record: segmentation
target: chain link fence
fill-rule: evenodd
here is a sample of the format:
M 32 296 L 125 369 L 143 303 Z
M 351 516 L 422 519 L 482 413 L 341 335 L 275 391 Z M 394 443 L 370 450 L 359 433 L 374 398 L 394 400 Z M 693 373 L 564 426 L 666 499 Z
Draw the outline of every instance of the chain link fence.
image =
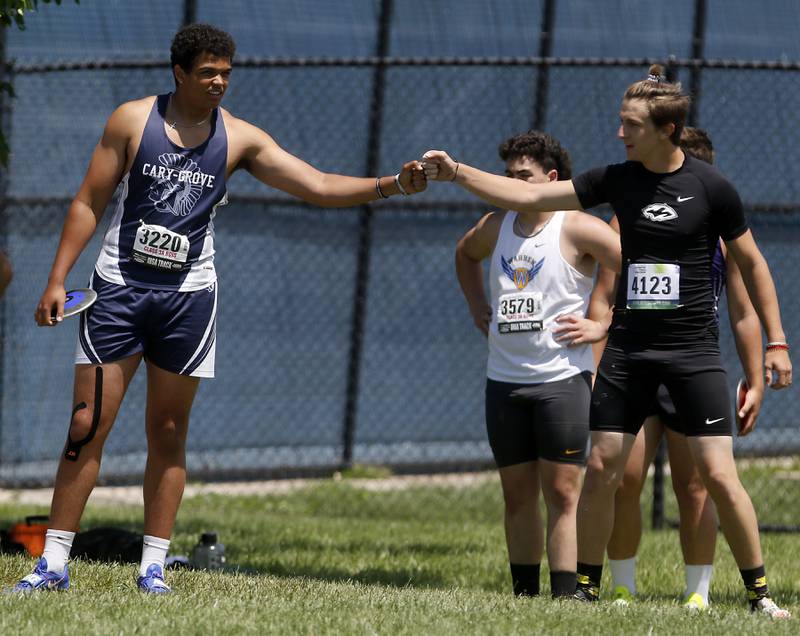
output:
M 190 479 L 326 476 L 354 465 L 384 466 L 397 473 L 472 472 L 493 467 L 484 428 L 485 341 L 473 326 L 453 273 L 454 243 L 487 209 L 455 186 L 435 184 L 426 193 L 347 210 L 318 210 L 265 187 L 247 175 L 237 174 L 229 181 L 230 204 L 219 211 L 216 225 L 220 290 L 216 379 L 202 382 L 195 404 L 187 450 Z M 249 58 L 238 60 L 225 107 L 270 132 L 284 148 L 324 170 L 350 174 L 391 174 L 430 147 L 442 147 L 473 165 L 500 172 L 496 146 L 508 136 L 537 124 L 560 139 L 572 154 L 576 172 L 621 158 L 614 134 L 619 97 L 630 82 L 640 79 L 651 59 L 545 58 L 376 58 L 283 60 Z M 2 346 L 0 430 L 0 485 L 11 486 L 51 484 L 68 425 L 77 320 L 52 330 L 36 329 L 31 316 L 47 276 L 71 192 L 76 190 L 107 116 L 119 102 L 171 89 L 167 61 L 126 59 L 102 62 L 13 64 L 9 74 L 18 98 L 4 101 L 3 124 L 14 154 L 0 210 L 0 240 L 15 266 L 15 279 L 2 302 Z M 800 194 L 792 173 L 798 146 L 787 132 L 794 111 L 788 86 L 797 83 L 800 65 L 691 59 L 672 59 L 671 70 L 699 91 L 695 122 L 711 131 L 720 167 L 740 188 L 755 236 L 776 278 L 789 339 L 800 304 L 800 286 L 792 266 L 800 234 Z M 800 436 L 795 415 L 796 392 L 768 393 L 755 433 L 735 442 L 743 476 L 764 524 L 780 528 L 800 527 L 796 496 L 800 465 Z M 144 467 L 144 373 L 135 376 L 106 447 L 101 479 L 105 483 L 137 483 Z M 482 497 L 500 512 L 499 486 L 491 472 L 446 482 L 438 492 L 455 497 Z M 105 227 L 101 227 L 69 277 L 70 287 L 84 286 L 91 271 Z M 722 327 L 722 347 L 732 386 L 740 373 L 729 330 Z M 665 514 L 674 516 L 676 508 L 668 492 Z

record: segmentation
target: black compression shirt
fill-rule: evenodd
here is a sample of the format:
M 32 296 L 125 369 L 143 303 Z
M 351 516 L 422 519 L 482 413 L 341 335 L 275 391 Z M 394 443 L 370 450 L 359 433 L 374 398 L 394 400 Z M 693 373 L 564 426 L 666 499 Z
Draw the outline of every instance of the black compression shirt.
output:
M 613 340 L 660 348 L 675 348 L 691 344 L 707 343 L 715 347 L 718 335 L 714 315 L 714 296 L 711 283 L 711 262 L 719 238 L 731 241 L 746 232 L 747 226 L 739 196 L 733 186 L 711 166 L 688 155 L 680 169 L 670 173 L 652 173 L 637 161 L 611 165 L 583 173 L 572 181 L 583 209 L 609 202 L 616 214 L 621 228 L 622 268 L 617 293 L 611 335 Z M 631 309 L 628 273 L 630 263 L 653 263 L 676 264 L 680 267 L 679 306 L 674 309 Z

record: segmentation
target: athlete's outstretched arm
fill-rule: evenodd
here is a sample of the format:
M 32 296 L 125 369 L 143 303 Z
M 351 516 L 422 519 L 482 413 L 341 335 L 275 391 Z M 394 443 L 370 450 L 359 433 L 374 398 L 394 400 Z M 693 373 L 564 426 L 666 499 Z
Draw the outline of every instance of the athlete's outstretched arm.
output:
M 481 263 L 485 258 L 490 257 L 495 247 L 503 217 L 503 213 L 490 213 L 485 216 L 461 238 L 457 245 L 455 258 L 456 274 L 461 288 L 476 327 L 487 337 L 492 315 L 492 309 L 486 297 L 484 286 L 483 271 Z
M 581 209 L 581 205 L 571 181 L 558 181 L 540 184 L 535 184 L 485 172 L 462 163 L 455 162 L 445 151 L 429 150 L 423 156 L 426 176 L 431 180 L 451 181 L 456 183 L 490 204 L 506 209 L 511 209 L 522 212 L 569 210 Z
M 95 149 L 83 182 L 68 211 L 46 288 L 35 311 L 35 319 L 40 326 L 54 326 L 61 322 L 66 294 L 64 287 L 66 277 L 93 234 L 121 178 L 125 167 L 127 146 L 130 135 L 130 104 L 125 104 L 117 109 L 108 120 L 102 137 Z M 55 309 L 56 319 L 51 317 Z
M 323 172 L 284 150 L 264 131 L 242 120 L 234 120 L 237 130 L 246 140 L 242 159 L 238 167 L 242 167 L 266 184 L 284 191 L 305 201 L 321 207 L 348 207 L 366 203 L 380 198 L 375 177 L 363 178 Z M 379 177 L 380 191 L 386 196 L 406 193 L 411 194 L 425 190 L 427 183 L 421 164 L 416 161 L 405 163 L 399 174 L 399 185 L 393 176 Z
M 727 277 L 726 292 L 730 325 L 734 335 L 737 351 L 748 385 L 748 392 L 744 405 L 739 411 L 740 428 L 739 435 L 745 436 L 753 430 L 764 396 L 764 383 L 761 328 L 757 315 L 749 297 L 736 261 L 727 253 L 726 258 Z
M 767 264 L 756 244 L 751 233 L 748 229 L 744 234 L 726 243 L 727 248 L 739 267 L 745 286 L 766 334 L 767 342 L 785 343 L 786 339 L 782 325 L 777 295 L 773 280 Z M 776 388 L 783 388 L 792 383 L 792 366 L 786 349 L 768 349 L 765 358 L 764 368 L 766 382 Z

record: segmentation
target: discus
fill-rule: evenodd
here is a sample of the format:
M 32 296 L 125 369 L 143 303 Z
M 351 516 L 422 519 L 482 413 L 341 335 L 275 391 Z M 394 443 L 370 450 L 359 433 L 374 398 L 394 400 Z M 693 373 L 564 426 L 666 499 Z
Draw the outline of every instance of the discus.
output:
M 742 378 L 738 381 L 737 385 L 734 403 L 736 424 L 741 429 L 741 420 L 739 414 L 739 410 L 744 406 L 748 389 L 748 385 L 745 379 Z
M 63 314 L 64 318 L 66 318 L 81 313 L 90 307 L 97 300 L 97 294 L 93 289 L 85 288 L 71 290 L 66 292 L 66 297 Z

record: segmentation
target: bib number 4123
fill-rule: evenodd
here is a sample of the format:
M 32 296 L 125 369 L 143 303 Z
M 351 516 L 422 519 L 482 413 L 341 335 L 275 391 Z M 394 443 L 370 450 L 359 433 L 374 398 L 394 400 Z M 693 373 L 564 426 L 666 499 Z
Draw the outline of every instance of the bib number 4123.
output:
M 674 309 L 680 307 L 680 266 L 676 264 L 650 263 L 633 263 L 628 266 L 627 287 L 627 309 Z

